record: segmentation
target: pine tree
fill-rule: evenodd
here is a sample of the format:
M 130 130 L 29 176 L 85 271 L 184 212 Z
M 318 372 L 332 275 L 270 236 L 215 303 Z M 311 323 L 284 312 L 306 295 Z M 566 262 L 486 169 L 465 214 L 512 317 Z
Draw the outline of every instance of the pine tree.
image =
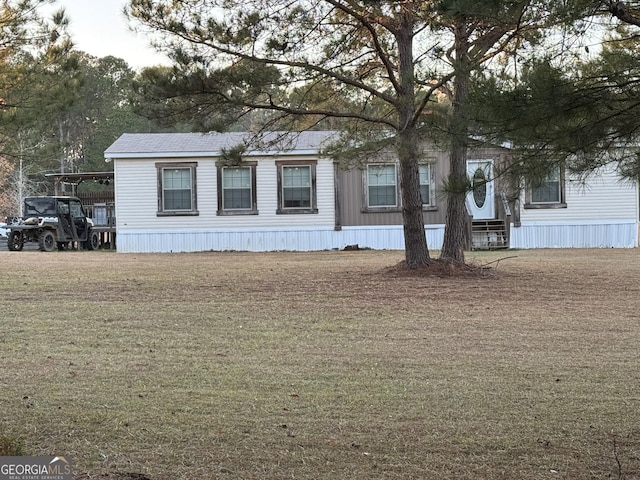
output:
M 251 0 L 237 4 L 223 0 L 201 1 L 131 0 L 128 12 L 146 28 L 159 35 L 158 41 L 174 61 L 174 68 L 157 68 L 144 73 L 138 88 L 150 115 L 183 120 L 191 115 L 199 129 L 222 129 L 249 111 L 264 110 L 262 128 L 325 125 L 331 118 L 343 133 L 341 146 L 359 154 L 393 148 L 399 161 L 406 263 L 410 269 L 431 262 L 425 236 L 418 172 L 421 139 L 433 136 L 433 124 L 446 125 L 451 151 L 450 193 L 443 258 L 463 262 L 464 196 L 467 187 L 465 161 L 468 131 L 467 92 L 473 73 L 481 69 L 492 59 L 505 52 L 513 42 L 522 45 L 539 40 L 533 32 L 560 18 L 560 2 L 536 0 L 499 1 L 445 0 L 399 2 L 384 0 L 355 1 L 345 0 L 314 0 L 310 2 L 284 2 L 280 0 Z M 442 91 L 453 92 L 448 116 L 442 120 L 436 94 Z

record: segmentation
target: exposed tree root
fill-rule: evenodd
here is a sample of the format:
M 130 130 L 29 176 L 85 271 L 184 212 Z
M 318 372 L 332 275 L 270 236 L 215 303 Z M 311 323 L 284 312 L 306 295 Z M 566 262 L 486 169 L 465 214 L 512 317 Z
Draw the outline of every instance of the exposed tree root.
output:
M 486 278 L 494 278 L 498 275 L 496 269 L 490 266 L 490 265 L 499 263 L 503 258 L 484 264 L 473 264 L 443 259 L 432 259 L 429 265 L 421 266 L 412 269 L 408 268 L 405 261 L 400 262 L 394 266 L 384 269 L 383 273 L 392 277 L 419 277 L 432 276 L 439 277 Z M 509 259 L 515 257 L 505 257 Z

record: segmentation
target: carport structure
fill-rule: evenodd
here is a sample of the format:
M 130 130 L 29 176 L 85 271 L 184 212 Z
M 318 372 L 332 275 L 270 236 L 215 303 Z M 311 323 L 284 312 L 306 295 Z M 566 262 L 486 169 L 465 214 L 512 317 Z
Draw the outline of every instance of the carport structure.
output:
M 54 195 L 59 196 L 69 195 L 78 197 L 81 201 L 88 217 L 94 221 L 94 230 L 100 234 L 102 245 L 107 245 L 115 249 L 116 242 L 115 201 L 113 187 L 107 190 L 95 191 L 83 191 L 77 187 L 84 182 L 93 182 L 107 186 L 113 186 L 114 172 L 83 172 L 81 173 L 63 173 L 47 174 L 46 177 L 54 180 Z M 69 192 L 67 186 L 71 188 Z

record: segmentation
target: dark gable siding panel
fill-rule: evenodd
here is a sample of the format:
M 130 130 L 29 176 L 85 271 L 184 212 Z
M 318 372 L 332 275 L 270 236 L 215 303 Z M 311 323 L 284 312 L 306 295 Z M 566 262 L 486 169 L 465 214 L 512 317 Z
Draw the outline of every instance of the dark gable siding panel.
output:
M 365 197 L 363 177 L 363 169 L 354 168 L 348 171 L 339 169 L 338 174 L 340 185 L 339 199 L 341 220 L 342 226 L 357 226 L 402 225 L 402 212 L 362 212 L 365 201 Z M 445 225 L 446 205 L 446 198 L 442 192 L 442 183 L 449 173 L 449 162 L 448 153 L 426 148 L 423 155 L 427 159 L 435 159 L 435 202 L 437 209 L 430 211 L 424 211 L 424 217 L 425 225 Z M 467 155 L 469 159 L 493 158 L 499 166 L 503 166 L 508 157 L 508 150 L 497 147 L 470 149 Z M 496 183 L 495 192 L 497 193 L 505 188 L 503 179 L 499 179 Z
M 340 196 L 341 218 L 343 226 L 367 226 L 402 225 L 402 215 L 401 211 L 387 212 L 362 212 L 365 205 L 364 178 L 367 168 L 355 168 L 347 171 L 339 169 L 338 174 L 340 181 Z M 438 209 L 424 212 L 425 224 L 445 224 L 446 200 L 440 197 L 438 193 L 441 183 L 441 179 L 448 174 L 447 157 L 442 152 L 426 152 L 425 158 L 435 159 L 436 196 L 435 202 Z

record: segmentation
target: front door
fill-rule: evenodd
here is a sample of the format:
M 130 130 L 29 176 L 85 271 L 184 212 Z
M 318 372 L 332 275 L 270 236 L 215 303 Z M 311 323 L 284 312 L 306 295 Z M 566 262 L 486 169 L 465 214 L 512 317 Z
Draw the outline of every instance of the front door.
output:
M 472 189 L 467 195 L 467 203 L 474 220 L 479 219 L 491 219 L 495 218 L 494 198 L 493 166 L 493 160 L 467 160 L 467 174 L 471 183 Z

